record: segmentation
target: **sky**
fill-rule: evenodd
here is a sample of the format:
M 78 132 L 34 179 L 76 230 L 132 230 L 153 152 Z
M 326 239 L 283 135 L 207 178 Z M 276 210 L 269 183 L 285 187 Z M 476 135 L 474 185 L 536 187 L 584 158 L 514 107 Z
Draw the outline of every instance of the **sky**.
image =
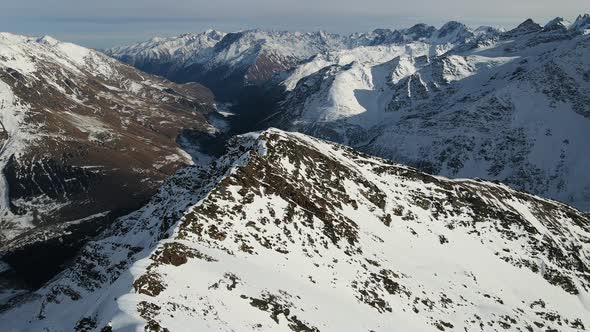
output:
M 590 0 L 371 0 L 61 0 L 0 0 L 0 31 L 37 36 L 50 35 L 61 40 L 77 43 L 88 47 L 101 48 L 122 45 L 156 36 L 170 36 L 191 32 L 198 32 L 211 28 L 223 31 L 234 31 L 253 28 L 308 31 L 321 30 L 337 33 L 365 32 L 378 28 L 405 28 L 417 23 L 424 23 L 439 26 L 450 20 L 457 20 L 474 27 L 485 25 L 512 28 L 529 17 L 542 24 L 557 16 L 572 20 L 580 14 L 590 12 Z

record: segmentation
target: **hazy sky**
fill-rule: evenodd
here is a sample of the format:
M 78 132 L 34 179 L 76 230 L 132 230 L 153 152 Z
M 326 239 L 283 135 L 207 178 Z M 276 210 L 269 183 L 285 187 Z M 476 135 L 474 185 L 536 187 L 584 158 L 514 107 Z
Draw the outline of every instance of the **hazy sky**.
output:
M 51 35 L 59 39 L 75 42 L 90 47 L 105 47 L 122 44 L 155 36 L 168 36 L 188 32 L 196 32 L 211 28 L 227 31 L 255 28 L 290 30 L 326 30 L 331 32 L 346 33 L 371 30 L 375 28 L 400 28 L 423 22 L 437 26 L 449 20 L 458 20 L 472 26 L 487 25 L 501 26 L 509 28 L 530 17 L 542 24 L 558 15 L 572 20 L 579 14 L 590 12 L 590 0 L 389 0 L 91 0 L 0 0 L 0 30 L 31 35 Z

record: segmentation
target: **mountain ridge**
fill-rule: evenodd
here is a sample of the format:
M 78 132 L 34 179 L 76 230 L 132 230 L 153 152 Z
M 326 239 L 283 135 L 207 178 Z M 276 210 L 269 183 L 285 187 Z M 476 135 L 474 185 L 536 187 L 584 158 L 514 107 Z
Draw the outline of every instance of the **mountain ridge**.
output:
M 170 179 L 147 206 L 119 220 L 107 233 L 87 245 L 72 267 L 34 294 L 14 299 L 0 314 L 0 322 L 10 330 L 50 328 L 56 331 L 137 329 L 181 331 L 194 328 L 227 330 L 253 328 L 260 330 L 310 331 L 352 329 L 386 330 L 396 326 L 412 331 L 480 328 L 484 330 L 554 328 L 574 332 L 587 326 L 589 274 L 588 269 L 588 216 L 565 205 L 518 192 L 499 184 L 469 180 L 450 180 L 421 173 L 411 168 L 361 154 L 349 148 L 299 134 L 270 129 L 263 132 L 233 138 L 227 154 L 209 167 L 189 167 Z M 248 314 L 234 315 L 235 309 Z

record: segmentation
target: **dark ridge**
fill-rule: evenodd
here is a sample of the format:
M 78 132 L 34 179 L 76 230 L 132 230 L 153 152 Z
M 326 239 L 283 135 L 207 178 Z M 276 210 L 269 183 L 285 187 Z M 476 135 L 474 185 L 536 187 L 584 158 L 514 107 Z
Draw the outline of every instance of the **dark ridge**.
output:
M 98 235 L 117 218 L 142 207 L 147 201 L 136 206 L 109 213 L 108 215 L 99 217 L 77 224 L 71 225 L 63 229 L 60 236 L 43 241 L 29 243 L 10 251 L 2 253 L 1 260 L 11 266 L 11 270 L 0 273 L 0 283 L 16 284 L 31 290 L 36 290 L 42 286 L 73 263 L 81 248 L 89 241 Z M 37 233 L 47 231 L 51 226 L 37 228 L 12 240 L 11 243 L 17 243 L 25 237 L 33 236 Z

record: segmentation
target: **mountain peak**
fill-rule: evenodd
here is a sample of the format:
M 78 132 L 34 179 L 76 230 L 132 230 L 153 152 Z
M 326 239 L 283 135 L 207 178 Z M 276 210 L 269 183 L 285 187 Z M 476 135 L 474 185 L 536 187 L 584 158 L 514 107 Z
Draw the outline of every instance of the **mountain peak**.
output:
M 468 29 L 466 25 L 460 22 L 456 21 L 450 21 L 446 23 L 438 30 L 441 31 L 452 31 L 460 29 Z
M 529 18 L 517 26 L 517 30 L 519 28 L 535 28 L 540 27 L 533 19 Z
M 36 40 L 38 41 L 36 42 L 50 46 L 54 46 L 60 43 L 60 41 L 48 35 L 46 35 L 42 37 Z
M 537 32 L 543 29 L 542 27 L 531 19 L 529 18 L 523 22 L 515 28 L 507 32 L 508 35 L 514 36 L 523 35 L 535 32 Z
M 544 30 L 551 31 L 549 30 L 567 29 L 570 25 L 571 23 L 561 17 L 556 17 L 556 18 L 550 21 L 544 26 Z
M 424 24 L 425 23 L 419 23 L 404 31 L 408 34 L 412 36 L 412 38 L 418 40 L 418 39 L 427 38 L 431 37 L 432 35 L 436 30 L 436 28 L 432 26 Z
M 436 38 L 439 43 L 447 42 L 456 43 L 464 41 L 469 38 L 473 36 L 473 32 L 464 24 L 456 21 L 450 21 L 443 25 L 436 33 Z
M 212 28 L 208 28 L 202 33 L 209 35 L 221 35 L 226 33 Z
M 584 15 L 579 15 L 575 21 L 571 26 L 571 29 L 582 30 L 590 29 L 590 14 L 582 14 Z

